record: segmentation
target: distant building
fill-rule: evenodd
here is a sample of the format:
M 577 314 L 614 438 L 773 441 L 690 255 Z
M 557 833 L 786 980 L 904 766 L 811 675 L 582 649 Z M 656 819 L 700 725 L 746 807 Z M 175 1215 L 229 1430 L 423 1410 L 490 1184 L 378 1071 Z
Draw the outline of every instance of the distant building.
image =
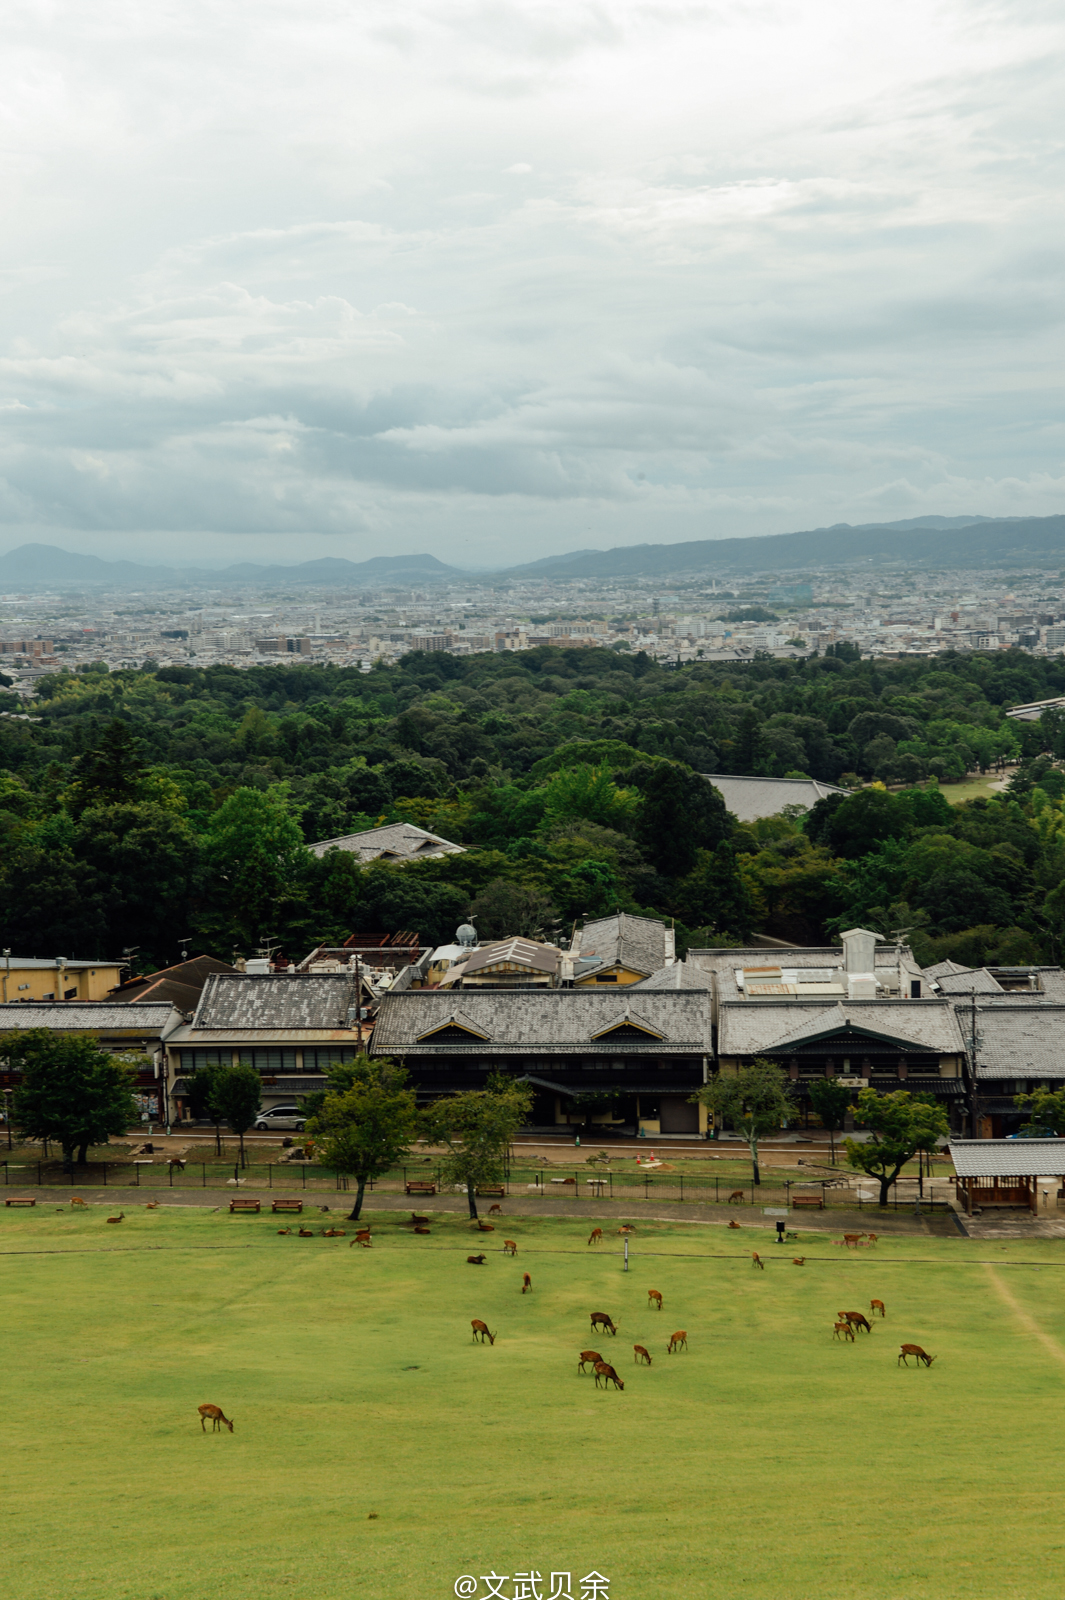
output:
M 675 942 L 673 930 L 659 920 L 621 913 L 589 922 L 576 932 L 569 955 L 575 986 L 612 985 L 631 985 L 648 978 L 674 960 Z
M 770 778 L 713 774 L 702 774 L 722 794 L 728 810 L 742 823 L 780 814 L 785 806 L 799 806 L 810 809 L 820 800 L 834 794 L 846 795 L 849 791 L 815 779 Z
M 464 848 L 412 824 L 397 823 L 370 830 L 317 842 L 308 847 L 315 856 L 322 857 L 330 848 L 358 855 L 363 862 L 378 860 L 402 862 L 464 852 Z
M 0 993 L 3 1003 L 39 1001 L 104 1001 L 121 982 L 124 965 L 117 961 L 93 961 L 77 959 L 12 957 L 0 957 Z

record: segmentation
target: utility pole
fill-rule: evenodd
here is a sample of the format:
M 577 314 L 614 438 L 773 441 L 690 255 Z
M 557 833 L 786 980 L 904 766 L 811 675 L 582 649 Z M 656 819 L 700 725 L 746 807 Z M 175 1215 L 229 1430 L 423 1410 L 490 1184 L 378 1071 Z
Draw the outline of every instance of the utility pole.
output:
M 8 947 L 3 950 L 3 955 L 5 959 L 5 967 L 3 977 L 3 1004 L 8 1003 L 8 995 L 10 975 L 10 967 L 11 949 Z

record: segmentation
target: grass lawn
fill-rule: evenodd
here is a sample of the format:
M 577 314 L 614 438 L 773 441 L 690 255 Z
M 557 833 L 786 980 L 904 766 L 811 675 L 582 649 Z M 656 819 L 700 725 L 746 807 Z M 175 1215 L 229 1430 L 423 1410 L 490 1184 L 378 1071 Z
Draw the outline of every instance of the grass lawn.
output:
M 985 775 L 967 779 L 957 783 L 949 783 L 941 785 L 941 792 L 948 803 L 955 805 L 977 798 L 1001 797 L 1003 791 L 992 786 L 1000 781 L 1004 775 L 992 772 Z M 1007 772 L 1006 777 L 1012 776 Z
M 763 1229 L 640 1223 L 626 1276 L 616 1236 L 588 1249 L 586 1223 L 518 1218 L 478 1238 L 455 1216 L 414 1238 L 390 1214 L 377 1217 L 373 1250 L 350 1249 L 347 1238 L 307 1238 L 277 1236 L 280 1219 L 174 1209 L 130 1212 L 116 1229 L 100 1204 L 81 1214 L 39 1202 L 35 1212 L 0 1211 L 0 1281 L 3 1297 L 3 1581 L 8 1600 L 448 1600 L 460 1575 L 564 1571 L 608 1576 L 610 1600 L 806 1600 L 1059 1599 L 1065 1584 L 1065 1544 L 1055 1452 L 1065 1424 L 1065 1255 L 1059 1241 L 884 1240 L 873 1250 L 845 1253 L 812 1233 L 782 1253 Z M 887 1320 L 852 1346 L 832 1341 L 836 1311 L 867 1308 L 873 1295 L 887 1302 Z M 576 1373 L 577 1352 L 592 1345 L 615 1363 L 627 1387 L 605 1393 Z M 236 1432 L 203 1435 L 195 1410 L 202 1401 L 222 1405 Z M 938 1357 L 930 1370 L 897 1368 L 899 1340 L 917 1341 Z M 589 1311 L 611 1312 L 620 1334 L 589 1336 Z M 471 1316 L 499 1331 L 494 1347 L 471 1344 Z M 667 1337 L 686 1329 L 689 1352 L 666 1356 Z M 652 1369 L 632 1366 L 634 1341 L 652 1350 Z M 516 1261 L 498 1253 L 505 1235 L 519 1241 Z M 466 1266 L 467 1251 L 488 1249 L 485 1267 Z M 647 1288 L 663 1292 L 664 1311 L 647 1309 Z M 751 1268 L 752 1247 L 767 1254 L 766 1272 Z M 532 1273 L 533 1294 L 520 1294 L 522 1270 Z

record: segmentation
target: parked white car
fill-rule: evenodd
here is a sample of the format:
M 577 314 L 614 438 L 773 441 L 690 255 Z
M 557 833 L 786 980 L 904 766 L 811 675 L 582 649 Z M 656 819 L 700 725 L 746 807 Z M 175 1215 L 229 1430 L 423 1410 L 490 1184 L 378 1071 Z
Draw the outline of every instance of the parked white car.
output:
M 280 1105 L 261 1112 L 254 1123 L 255 1131 L 292 1131 L 303 1133 L 305 1126 L 306 1118 L 297 1105 Z

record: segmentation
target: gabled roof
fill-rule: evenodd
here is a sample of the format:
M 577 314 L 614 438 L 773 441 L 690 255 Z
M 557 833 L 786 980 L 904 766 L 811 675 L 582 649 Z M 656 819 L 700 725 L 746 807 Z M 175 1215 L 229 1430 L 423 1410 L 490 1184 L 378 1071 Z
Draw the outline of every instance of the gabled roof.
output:
M 662 1039 L 664 1035 L 637 1012 L 631 1011 L 627 1006 L 624 1011 L 616 1015 L 610 1020 L 595 1029 L 588 1037 L 596 1040 L 603 1039 L 620 1030 L 631 1028 L 656 1039 Z
M 858 1050 L 862 1037 L 895 1046 L 901 1050 L 960 1055 L 965 1048 L 952 1004 L 944 1000 L 841 1000 L 829 1005 L 822 1001 L 796 999 L 755 1006 L 736 1000 L 720 1004 L 718 1027 L 718 1055 L 729 1057 L 784 1051 L 841 1034 L 852 1033 Z
M 844 795 L 851 792 L 814 779 L 778 779 L 748 776 L 700 774 L 722 794 L 727 808 L 741 823 L 780 814 L 786 805 L 797 805 L 809 809 L 821 799 L 834 794 Z
M 236 968 L 209 955 L 200 955 L 147 975 L 132 978 L 111 991 L 108 997 L 109 1003 L 122 1004 L 146 1000 L 165 1001 L 186 1012 L 194 1012 L 208 977 L 214 972 L 234 973 Z
M 414 825 L 407 823 L 398 823 L 317 842 L 308 847 L 314 855 L 321 857 L 330 849 L 356 854 L 364 863 L 381 858 L 403 861 L 454 853 L 464 853 L 464 848 Z
M 476 973 L 504 963 L 525 967 L 547 974 L 554 974 L 558 969 L 560 953 L 557 947 L 522 937 L 515 936 L 510 938 L 474 948 L 463 965 L 462 978 L 470 977 Z
M 434 1021 L 433 1025 L 418 1036 L 420 1042 L 432 1039 L 444 1031 L 453 1029 L 460 1030 L 472 1039 L 487 1041 L 489 1036 L 484 1032 L 460 1010 L 454 1010 L 442 1021 Z
M 1051 1139 L 1020 1139 L 1012 1140 L 952 1139 L 949 1146 L 956 1173 L 962 1177 L 1042 1177 L 1065 1176 L 1065 1138 Z
M 626 1025 L 618 989 L 464 989 L 460 997 L 445 990 L 426 990 L 384 995 L 376 1022 L 371 1053 L 417 1057 L 429 1055 L 523 1056 L 636 1054 L 706 1056 L 711 1048 L 710 994 L 706 991 L 643 992 Z M 431 1034 L 449 1026 L 453 1015 L 484 1037 L 465 1044 L 451 1037 L 434 1042 Z M 646 1040 L 633 1036 L 638 1028 L 646 1032 Z M 617 1027 L 626 1027 L 626 1035 L 618 1039 Z
M 629 986 L 628 993 L 648 990 L 659 991 L 684 989 L 710 991 L 712 981 L 709 974 L 700 970 L 685 960 L 680 960 L 660 968 L 649 976 Z
M 1032 995 L 978 1003 L 976 1017 L 977 1032 L 982 1041 L 976 1049 L 977 1075 L 980 1080 L 1038 1078 L 1065 1080 L 1065 1006 Z M 969 1041 L 972 1011 L 969 1006 L 955 1001 L 962 1037 Z
M 940 975 L 936 980 L 939 993 L 949 995 L 959 995 L 974 992 L 978 994 L 1003 994 L 1007 992 L 985 967 L 960 973 Z
M 120 1007 L 106 1001 L 71 1001 L 60 1003 L 48 1001 L 28 1001 L 0 1005 L 0 1032 L 42 1027 L 57 1032 L 90 1032 L 111 1037 L 124 1033 L 160 1035 L 182 1020 L 179 1012 L 168 1002 L 137 1001 Z
M 191 1025 L 191 1035 L 202 1031 L 241 1030 L 275 1034 L 289 1030 L 333 1030 L 346 1027 L 348 1005 L 354 1003 L 356 994 L 354 976 L 345 973 L 308 975 L 292 974 L 265 975 L 213 974 L 209 977 Z
M 660 920 L 623 913 L 585 923 L 578 935 L 578 942 L 574 954 L 574 978 L 579 981 L 599 971 L 617 966 L 649 976 L 660 969 L 674 953 L 674 932 Z

